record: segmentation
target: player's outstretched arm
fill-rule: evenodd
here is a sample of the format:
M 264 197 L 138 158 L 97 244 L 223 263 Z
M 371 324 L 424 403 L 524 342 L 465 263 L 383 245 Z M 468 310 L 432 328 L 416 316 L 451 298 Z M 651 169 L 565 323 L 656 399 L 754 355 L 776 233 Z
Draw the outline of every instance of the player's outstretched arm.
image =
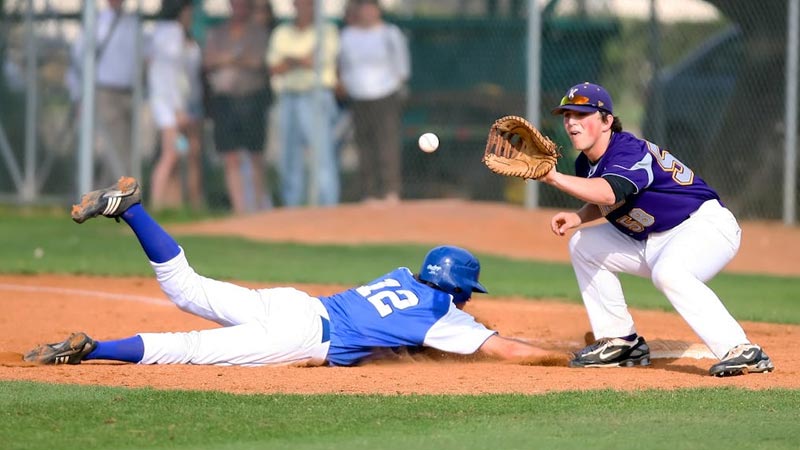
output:
M 585 202 L 600 205 L 613 205 L 616 201 L 615 194 L 609 182 L 602 178 L 586 178 L 560 173 L 556 171 L 552 171 L 539 180 L 554 187 L 565 193 Z
M 479 349 L 480 354 L 497 359 L 519 364 L 530 365 L 557 366 L 566 366 L 571 357 L 568 353 L 549 351 L 518 340 L 507 338 L 498 335 L 494 335 L 487 339 Z

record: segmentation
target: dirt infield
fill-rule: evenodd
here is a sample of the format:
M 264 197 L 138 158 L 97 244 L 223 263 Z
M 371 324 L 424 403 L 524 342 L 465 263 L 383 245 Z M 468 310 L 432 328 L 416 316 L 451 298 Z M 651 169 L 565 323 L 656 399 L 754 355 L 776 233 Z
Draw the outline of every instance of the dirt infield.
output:
M 658 358 L 651 367 L 630 369 L 577 369 L 513 365 L 430 354 L 353 368 L 146 366 L 95 362 L 66 367 L 24 367 L 18 354 L 41 342 L 62 340 L 71 331 L 84 330 L 97 339 L 119 338 L 143 331 L 178 331 L 215 327 L 212 323 L 181 312 L 165 300 L 153 278 L 129 278 L 121 279 L 57 276 L 0 276 L 0 300 L 5 313 L 0 320 L 0 380 L 19 379 L 66 383 L 226 391 L 244 393 L 290 392 L 295 393 L 529 393 L 581 389 L 629 389 L 731 386 L 759 389 L 775 387 L 800 388 L 800 362 L 790 354 L 800 335 L 800 326 L 743 322 L 749 337 L 765 347 L 777 366 L 775 373 L 720 379 L 705 375 L 713 361 L 699 344 L 697 337 L 677 314 L 652 311 L 633 311 L 639 331 L 649 339 Z M 280 210 L 252 216 L 172 227 L 174 233 L 237 234 L 255 239 L 326 243 L 364 243 L 403 242 L 463 245 L 475 251 L 554 261 L 566 261 L 566 239 L 532 233 L 535 228 L 546 229 L 552 211 L 527 211 L 512 206 L 454 201 L 409 202 L 394 208 L 344 206 L 333 209 Z M 471 303 L 468 308 L 479 320 L 507 335 L 531 340 L 544 347 L 568 351 L 583 346 L 583 333 L 590 328 L 582 306 L 487 296 Z M 794 263 L 800 251 L 800 230 L 769 223 L 744 224 L 742 249 L 727 271 L 800 275 L 800 266 Z M 519 243 L 491 243 L 485 230 L 501 227 Z M 314 294 L 328 294 L 340 286 L 298 286 Z

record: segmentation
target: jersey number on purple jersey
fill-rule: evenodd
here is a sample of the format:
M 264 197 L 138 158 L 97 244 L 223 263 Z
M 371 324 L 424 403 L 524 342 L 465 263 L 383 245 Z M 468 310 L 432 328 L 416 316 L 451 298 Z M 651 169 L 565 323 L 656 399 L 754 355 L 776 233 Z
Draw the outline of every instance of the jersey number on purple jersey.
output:
M 664 172 L 671 172 L 673 181 L 682 186 L 687 186 L 692 184 L 694 180 L 694 172 L 672 155 L 669 151 L 660 149 L 659 147 L 649 141 L 645 141 L 647 145 L 647 149 Z M 655 222 L 654 216 L 640 208 L 634 208 L 627 214 L 619 217 L 616 222 L 634 233 L 642 233 L 647 227 L 652 226 Z
M 648 151 L 652 154 L 664 172 L 672 172 L 672 177 L 675 182 L 683 186 L 691 185 L 693 182 L 694 172 L 676 158 L 667 150 L 661 150 L 658 146 L 646 140 Z
M 377 310 L 381 317 L 385 317 L 394 311 L 393 307 L 400 310 L 415 306 L 419 303 L 419 299 L 412 291 L 400 289 L 396 289 L 402 285 L 396 279 L 387 278 L 382 281 L 369 285 L 364 285 L 355 290 L 374 306 Z M 387 299 L 391 306 L 386 303 Z
M 634 208 L 627 214 L 617 219 L 616 222 L 624 226 L 634 232 L 642 232 L 647 227 L 655 223 L 655 218 L 640 208 Z

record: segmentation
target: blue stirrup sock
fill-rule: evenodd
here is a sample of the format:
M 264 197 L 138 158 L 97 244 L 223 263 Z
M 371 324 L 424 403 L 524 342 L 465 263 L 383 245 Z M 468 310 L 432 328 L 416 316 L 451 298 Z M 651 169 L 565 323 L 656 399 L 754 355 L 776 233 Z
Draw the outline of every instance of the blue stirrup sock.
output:
M 634 341 L 638 338 L 638 334 L 637 333 L 633 333 L 633 334 L 619 338 L 629 342 L 633 342 Z
M 136 235 L 141 245 L 149 260 L 156 263 L 161 263 L 166 262 L 172 259 L 180 253 L 180 249 L 177 243 L 145 210 L 141 204 L 135 204 L 126 210 L 121 217 L 130 227 Z
M 83 358 L 83 360 L 91 360 L 96 359 L 122 361 L 126 362 L 137 363 L 142 360 L 144 353 L 144 346 L 143 341 L 139 335 L 123 339 L 110 341 L 96 341 L 97 345 L 95 349 Z

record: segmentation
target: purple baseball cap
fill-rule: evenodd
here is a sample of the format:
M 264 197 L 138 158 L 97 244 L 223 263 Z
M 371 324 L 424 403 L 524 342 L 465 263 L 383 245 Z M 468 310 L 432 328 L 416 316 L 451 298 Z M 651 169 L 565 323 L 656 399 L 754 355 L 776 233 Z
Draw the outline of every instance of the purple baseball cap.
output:
M 570 88 L 562 99 L 559 106 L 551 111 L 553 115 L 559 115 L 568 110 L 589 113 L 597 111 L 604 111 L 613 114 L 613 106 L 611 98 L 607 91 L 600 85 L 584 82 Z

